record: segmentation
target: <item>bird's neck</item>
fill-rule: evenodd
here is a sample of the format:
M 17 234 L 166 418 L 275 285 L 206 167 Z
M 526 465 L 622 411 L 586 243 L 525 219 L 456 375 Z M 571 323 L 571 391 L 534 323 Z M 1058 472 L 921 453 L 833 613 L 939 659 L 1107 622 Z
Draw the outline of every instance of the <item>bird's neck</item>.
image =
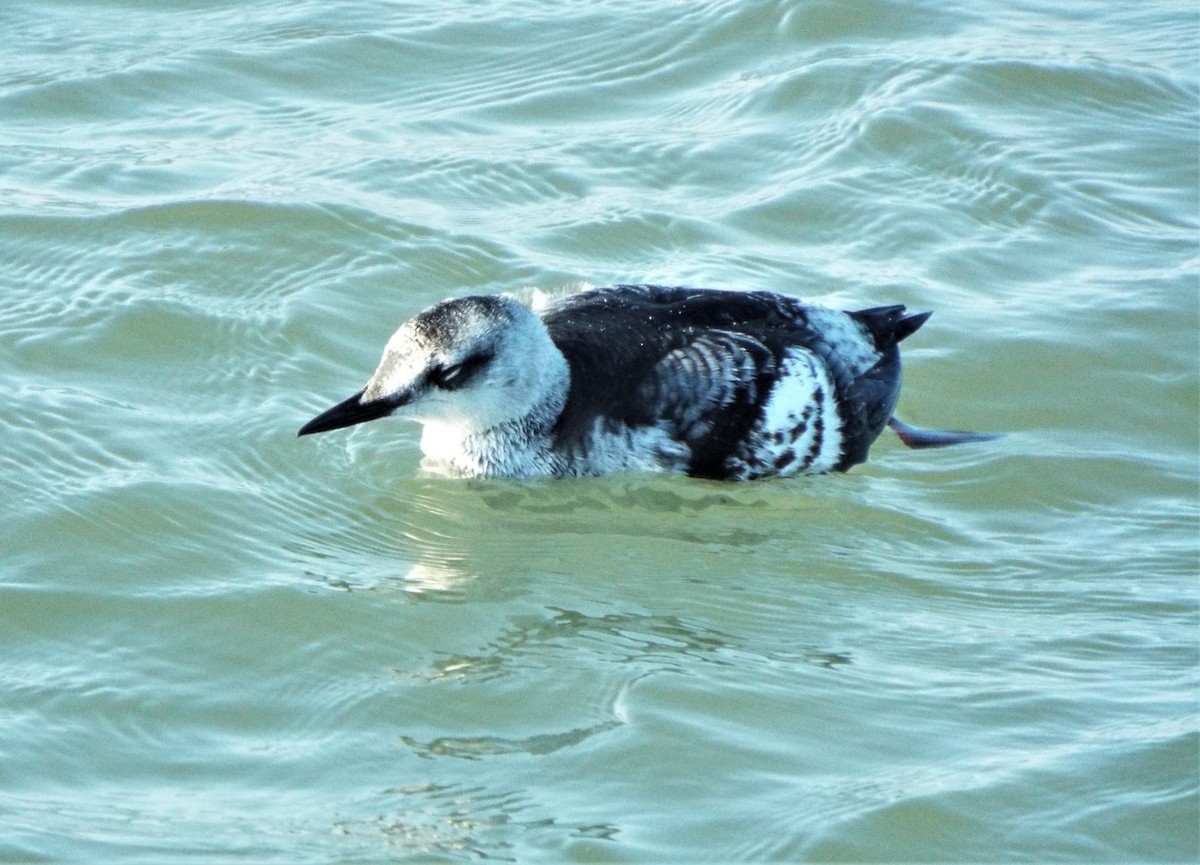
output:
M 496 476 L 515 477 L 553 474 L 556 468 L 552 447 L 553 429 L 565 405 L 569 380 L 553 381 L 551 385 L 526 414 L 486 426 L 477 426 L 468 421 L 429 421 L 425 423 L 421 443 L 425 456 L 446 464 L 465 476 Z

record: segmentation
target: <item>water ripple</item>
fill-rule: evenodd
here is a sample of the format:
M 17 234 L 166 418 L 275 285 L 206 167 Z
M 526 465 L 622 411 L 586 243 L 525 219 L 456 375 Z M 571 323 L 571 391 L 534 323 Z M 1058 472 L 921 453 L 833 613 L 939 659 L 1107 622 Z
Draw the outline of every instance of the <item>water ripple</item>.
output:
M 0 858 L 94 861 L 602 860 L 911 858 L 1196 859 L 1197 648 L 1197 212 L 1195 21 L 1162 0 L 1108 7 L 1021 2 L 659 0 L 408 4 L 369 0 L 221 5 L 20 2 L 6 6 L 0 56 L 0 362 L 2 366 L 0 556 L 0 777 L 12 796 Z M 461 482 L 423 468 L 415 428 L 397 421 L 297 440 L 298 425 L 359 387 L 396 323 L 446 295 L 634 279 L 778 289 L 845 307 L 900 303 L 938 313 L 906 346 L 901 415 L 917 424 L 1007 431 L 989 445 L 913 453 L 885 433 L 866 464 L 843 476 L 737 486 L 655 476 L 552 482 Z

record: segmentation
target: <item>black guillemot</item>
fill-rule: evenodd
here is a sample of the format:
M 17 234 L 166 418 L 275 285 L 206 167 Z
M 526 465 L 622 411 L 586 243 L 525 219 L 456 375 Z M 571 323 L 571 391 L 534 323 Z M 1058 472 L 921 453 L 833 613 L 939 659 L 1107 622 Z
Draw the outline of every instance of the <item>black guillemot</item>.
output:
M 531 307 L 508 295 L 462 297 L 441 302 L 404 323 L 389 341 L 377 369 L 362 390 L 301 427 L 300 436 L 327 431 L 394 414 L 423 423 L 422 450 L 462 475 L 500 477 L 593 476 L 625 471 L 671 472 L 732 481 L 843 470 L 866 460 L 870 446 L 889 423 L 910 447 L 930 447 L 993 438 L 990 434 L 915 429 L 893 418 L 902 378 L 898 343 L 916 331 L 931 313 L 908 314 L 902 304 L 842 312 L 774 293 L 644 285 L 620 285 L 587 290 Z

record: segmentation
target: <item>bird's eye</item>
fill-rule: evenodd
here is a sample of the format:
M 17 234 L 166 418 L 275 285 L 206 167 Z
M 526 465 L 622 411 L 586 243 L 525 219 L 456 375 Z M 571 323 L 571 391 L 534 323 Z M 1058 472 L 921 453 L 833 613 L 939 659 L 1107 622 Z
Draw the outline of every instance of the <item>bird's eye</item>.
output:
M 492 357 L 490 353 L 484 352 L 469 356 L 459 363 L 436 367 L 430 372 L 430 382 L 443 390 L 454 390 L 463 386 L 483 368 Z

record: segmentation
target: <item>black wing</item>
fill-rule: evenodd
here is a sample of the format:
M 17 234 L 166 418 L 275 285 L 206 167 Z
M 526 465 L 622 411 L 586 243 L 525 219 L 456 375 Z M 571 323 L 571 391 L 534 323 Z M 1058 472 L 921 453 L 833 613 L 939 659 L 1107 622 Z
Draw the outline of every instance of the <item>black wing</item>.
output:
M 600 417 L 628 426 L 663 426 L 691 451 L 688 474 L 718 478 L 726 475 L 725 461 L 759 416 L 783 352 L 809 338 L 800 303 L 778 295 L 657 286 L 617 286 L 576 295 L 559 302 L 544 317 L 550 334 L 570 364 L 572 390 L 556 431 L 558 444 L 566 447 L 587 437 Z

